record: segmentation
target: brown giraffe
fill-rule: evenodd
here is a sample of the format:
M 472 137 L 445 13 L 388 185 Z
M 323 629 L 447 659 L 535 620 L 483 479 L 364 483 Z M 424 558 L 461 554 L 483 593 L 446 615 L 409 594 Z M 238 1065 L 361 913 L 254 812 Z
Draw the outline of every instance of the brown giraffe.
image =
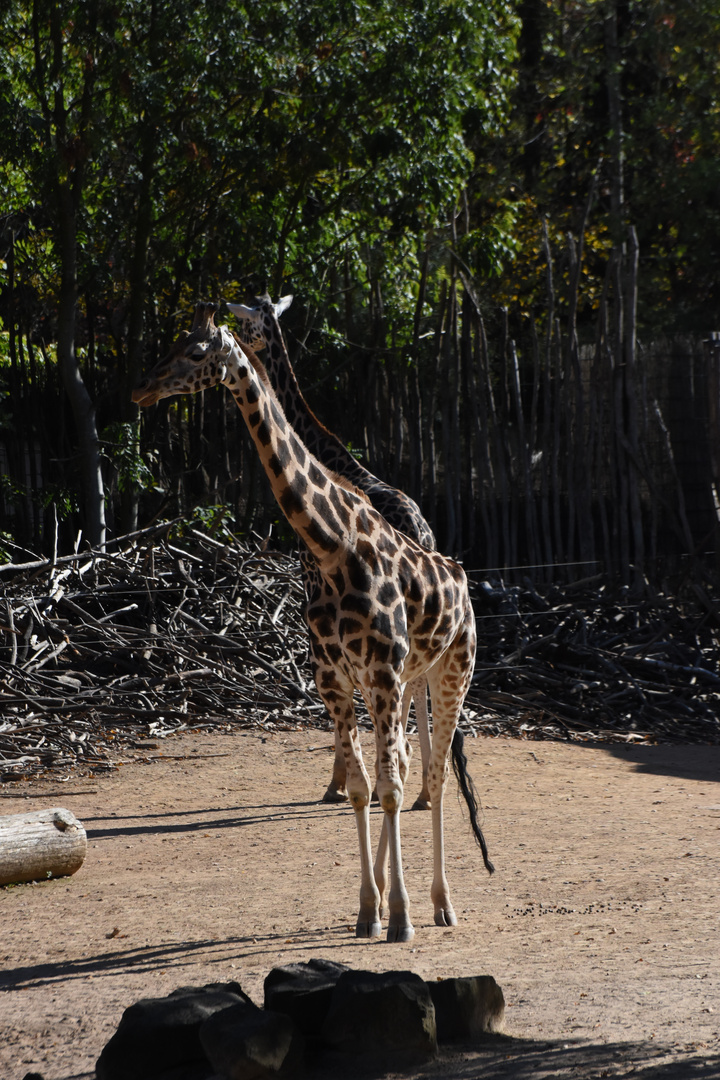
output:
M 383 829 L 389 854 L 388 941 L 409 941 L 414 935 L 403 877 L 399 822 L 409 753 L 402 726 L 402 685 L 425 673 L 433 703 L 434 733 L 428 780 L 432 803 L 434 869 L 431 891 L 436 925 L 456 924 L 444 868 L 442 804 L 450 747 L 473 671 L 475 648 L 475 623 L 463 568 L 436 552 L 430 552 L 393 529 L 359 492 L 346 487 L 309 453 L 285 417 L 260 362 L 223 327 L 214 326 L 215 305 L 198 304 L 191 333 L 183 332 L 169 352 L 133 392 L 133 402 L 146 407 L 163 397 L 200 391 L 221 383 L 229 389 L 241 411 L 280 508 L 318 566 L 322 588 L 307 606 L 306 619 L 312 626 L 313 668 L 318 691 L 337 727 L 345 757 L 349 798 L 355 811 L 361 859 L 360 907 L 356 929 L 358 937 L 377 937 L 381 931 L 381 911 L 387 882 L 384 853 L 372 864 L 369 807 L 372 787 L 363 763 L 353 704 L 353 690 L 360 691 L 373 722 L 376 746 L 376 787 L 384 815 Z M 459 777 L 487 869 L 492 873 L 473 798 L 468 798 L 467 774 Z
M 357 461 L 340 439 L 319 421 L 305 400 L 289 357 L 278 318 L 292 304 L 292 295 L 281 297 L 275 305 L 267 294 L 255 298 L 250 306 L 227 303 L 227 308 L 241 321 L 240 340 L 254 350 L 267 349 L 266 369 L 287 418 L 305 445 L 324 465 L 345 478 L 366 494 L 374 507 L 400 532 L 410 537 L 427 550 L 436 550 L 435 536 L 417 504 L 406 494 L 379 479 Z M 403 697 L 403 725 L 407 724 L 410 702 L 414 700 L 422 763 L 422 788 L 411 809 L 430 809 L 430 800 L 427 779 L 431 743 L 427 699 L 427 679 L 423 676 L 406 685 Z M 345 797 L 345 769 L 343 751 L 336 737 L 335 758 L 332 779 L 322 799 L 326 802 L 342 801 Z M 301 560 L 307 596 L 314 587 L 312 567 L 305 558 Z

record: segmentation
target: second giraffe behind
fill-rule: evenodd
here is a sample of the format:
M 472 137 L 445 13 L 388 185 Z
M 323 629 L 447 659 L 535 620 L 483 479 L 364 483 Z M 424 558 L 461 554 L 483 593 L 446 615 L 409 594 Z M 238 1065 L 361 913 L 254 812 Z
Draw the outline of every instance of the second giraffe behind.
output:
M 349 489 L 311 455 L 288 423 L 260 362 L 223 327 L 214 326 L 215 305 L 198 304 L 191 333 L 182 333 L 168 354 L 133 392 L 133 400 L 142 407 L 176 394 L 196 392 L 221 383 L 230 390 L 244 418 L 281 510 L 316 562 L 322 585 L 305 611 L 312 638 L 312 663 L 317 689 L 336 726 L 346 762 L 348 795 L 355 811 L 361 859 L 360 907 L 356 928 L 357 937 L 380 936 L 389 852 L 388 941 L 410 941 L 414 935 L 403 877 L 399 820 L 409 754 L 402 724 L 403 684 L 426 674 L 434 716 L 434 733 L 428 776 L 432 816 L 434 861 L 431 894 L 436 925 L 456 924 L 444 868 L 443 803 L 450 747 L 473 672 L 475 652 L 475 623 L 464 572 L 458 564 L 398 533 L 357 491 Z M 360 691 L 373 723 L 376 746 L 376 791 L 385 816 L 375 867 L 372 860 L 369 810 L 372 787 L 362 757 L 353 701 L 354 689 Z M 461 775 L 461 786 L 487 870 L 492 871 L 467 775 Z

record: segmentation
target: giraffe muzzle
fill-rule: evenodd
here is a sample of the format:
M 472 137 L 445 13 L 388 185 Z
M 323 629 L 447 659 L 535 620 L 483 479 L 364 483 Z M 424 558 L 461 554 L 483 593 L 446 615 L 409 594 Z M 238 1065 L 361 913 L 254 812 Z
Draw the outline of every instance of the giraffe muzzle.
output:
M 146 407 L 156 403 L 159 399 L 160 395 L 158 391 L 151 386 L 150 380 L 145 379 L 132 391 L 131 398 L 134 403 L 142 407 Z

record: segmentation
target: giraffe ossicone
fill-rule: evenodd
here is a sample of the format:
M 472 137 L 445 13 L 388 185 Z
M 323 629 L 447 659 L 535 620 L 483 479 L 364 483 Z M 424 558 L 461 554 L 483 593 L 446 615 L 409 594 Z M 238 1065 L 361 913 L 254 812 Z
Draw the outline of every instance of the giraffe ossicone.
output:
M 321 587 L 306 608 L 306 620 L 312 627 L 312 663 L 317 689 L 335 723 L 346 760 L 348 794 L 355 812 L 361 860 L 360 906 L 355 933 L 362 938 L 381 934 L 381 913 L 387 881 L 385 852 L 389 855 L 388 941 L 410 941 L 414 934 L 403 876 L 399 821 L 408 756 L 402 721 L 402 688 L 411 679 L 426 675 L 433 705 L 434 733 L 428 776 L 432 804 L 433 870 L 431 893 L 436 925 L 456 924 L 445 872 L 442 805 L 451 744 L 473 671 L 475 648 L 475 623 L 464 572 L 458 564 L 400 534 L 359 493 L 342 484 L 308 451 L 286 418 L 259 361 L 224 327 L 214 326 L 215 304 L 198 304 L 192 331 L 183 335 L 133 392 L 133 400 L 142 407 L 176 394 L 196 392 L 223 383 L 241 411 L 280 508 L 317 565 Z M 371 786 L 362 758 L 353 700 L 357 688 L 373 721 L 376 746 L 376 788 L 384 813 L 383 840 L 373 869 L 369 810 Z M 489 872 L 492 868 L 483 836 L 469 801 L 472 826 Z
M 411 538 L 428 550 L 436 550 L 435 536 L 416 502 L 400 490 L 382 481 L 362 465 L 351 453 L 337 435 L 320 422 L 306 402 L 298 384 L 279 323 L 279 317 L 292 304 L 293 296 L 288 294 L 274 303 L 268 295 L 255 297 L 251 305 L 226 303 L 227 309 L 241 321 L 240 340 L 255 350 L 267 348 L 267 372 L 285 413 L 307 448 L 327 467 L 346 478 L 367 495 L 372 504 L 398 531 Z M 411 701 L 414 705 L 422 762 L 422 788 L 411 809 L 431 809 L 427 778 L 431 744 L 426 678 L 422 676 L 405 687 L 403 698 L 403 724 L 406 728 Z M 340 744 L 336 741 L 333 776 L 324 796 L 326 802 L 342 801 L 345 782 L 344 762 Z M 313 587 L 312 571 L 303 560 L 304 580 L 307 592 Z

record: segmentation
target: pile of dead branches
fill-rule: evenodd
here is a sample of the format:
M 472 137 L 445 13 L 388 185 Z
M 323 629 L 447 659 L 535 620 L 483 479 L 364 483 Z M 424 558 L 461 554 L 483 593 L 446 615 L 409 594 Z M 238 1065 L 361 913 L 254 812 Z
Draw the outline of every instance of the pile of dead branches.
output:
M 6 779 L 81 762 L 96 767 L 106 764 L 112 747 L 147 736 L 160 737 L 177 730 L 227 724 L 270 727 L 318 721 L 323 715 L 307 666 L 307 638 L 300 611 L 303 595 L 297 558 L 235 542 L 224 544 L 189 527 L 176 536 L 166 525 L 151 535 L 142 534 L 113 551 L 60 558 L 54 562 L 0 567 L 0 778 Z
M 649 589 L 643 598 L 633 597 L 627 589 L 611 589 L 601 576 L 539 593 L 529 582 L 523 587 L 492 587 L 487 581 L 474 584 L 479 636 L 476 671 L 468 702 L 482 713 L 484 730 L 535 738 L 544 737 L 649 742 L 667 741 L 720 743 L 720 607 L 707 591 L 693 583 L 673 598 Z
M 124 538 L 104 553 L 87 553 L 18 565 L 0 564 L 0 781 L 83 765 L 92 769 L 112 767 L 123 745 L 143 746 L 176 730 L 233 725 L 270 729 L 330 725 L 313 686 L 307 658 L 307 637 L 301 614 L 303 594 L 297 558 L 231 539 L 225 543 L 180 522 Z M 506 587 L 472 576 L 479 633 L 478 664 L 463 723 L 472 734 L 505 734 L 533 738 L 720 742 L 720 618 L 715 601 L 705 592 L 676 599 L 660 595 L 640 600 L 610 589 L 600 579 L 539 594 L 531 585 Z

